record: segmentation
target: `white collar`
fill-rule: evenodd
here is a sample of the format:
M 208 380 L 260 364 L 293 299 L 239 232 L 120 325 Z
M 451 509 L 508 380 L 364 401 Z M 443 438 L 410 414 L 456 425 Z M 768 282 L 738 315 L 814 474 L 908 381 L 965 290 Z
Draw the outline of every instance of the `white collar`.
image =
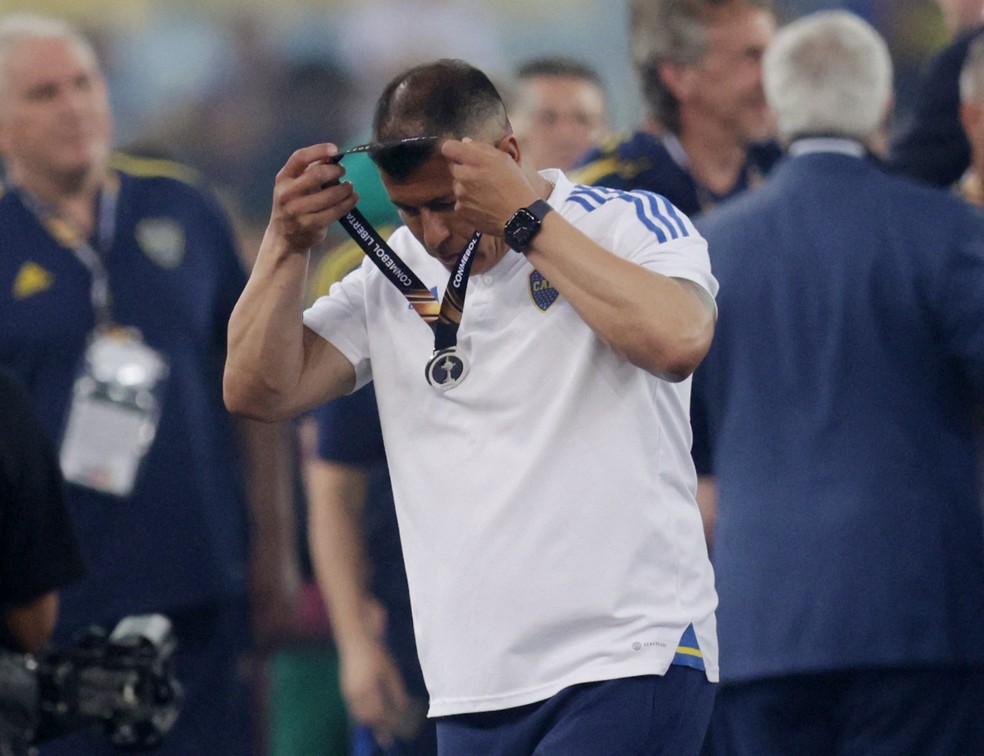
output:
M 659 137 L 663 145 L 671 157 L 677 164 L 680 168 L 689 173 L 689 158 L 677 135 L 668 130 Z
M 854 139 L 834 137 L 810 137 L 795 140 L 788 148 L 787 152 L 792 157 L 797 157 L 805 154 L 818 153 L 834 153 L 847 155 L 858 158 L 862 158 L 866 155 L 867 151 L 864 145 Z

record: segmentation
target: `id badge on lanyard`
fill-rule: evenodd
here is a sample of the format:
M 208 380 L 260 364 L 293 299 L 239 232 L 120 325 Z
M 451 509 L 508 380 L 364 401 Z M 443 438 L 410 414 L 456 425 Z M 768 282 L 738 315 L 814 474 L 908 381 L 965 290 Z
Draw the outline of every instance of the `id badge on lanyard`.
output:
M 70 251 L 91 275 L 90 296 L 97 325 L 88 340 L 82 363 L 76 374 L 59 455 L 65 481 L 124 498 L 132 492 L 141 465 L 155 437 L 160 416 L 164 385 L 169 372 L 169 363 L 164 355 L 147 345 L 136 328 L 116 325 L 111 314 L 112 304 L 108 270 L 98 249 L 107 255 L 113 244 L 119 183 L 112 175 L 100 191 L 98 207 L 97 242 L 95 246 L 53 210 L 27 192 L 22 193 L 24 201 L 55 240 Z
M 141 465 L 155 437 L 160 415 L 162 393 L 169 370 L 168 362 L 162 354 L 146 345 L 137 330 L 130 328 L 96 329 L 90 338 L 81 367 L 74 382 L 72 398 L 60 451 L 60 462 L 65 480 L 109 494 L 124 497 L 132 492 Z

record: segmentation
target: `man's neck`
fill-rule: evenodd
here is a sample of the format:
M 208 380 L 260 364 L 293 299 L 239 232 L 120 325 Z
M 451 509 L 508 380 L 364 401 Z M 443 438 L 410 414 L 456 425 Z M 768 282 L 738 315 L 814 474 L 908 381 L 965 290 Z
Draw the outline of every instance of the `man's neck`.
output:
M 714 124 L 706 123 L 699 124 L 684 124 L 677 136 L 687 156 L 688 168 L 691 175 L 697 183 L 720 195 L 728 194 L 737 183 L 747 158 L 747 146 L 736 138 L 732 132 L 717 128 Z
M 57 215 L 70 223 L 82 236 L 89 236 L 94 231 L 96 220 L 96 199 L 106 180 L 106 171 L 93 171 L 77 179 L 61 179 L 39 175 L 19 174 L 15 171 L 10 174 L 11 183 L 29 193 Z

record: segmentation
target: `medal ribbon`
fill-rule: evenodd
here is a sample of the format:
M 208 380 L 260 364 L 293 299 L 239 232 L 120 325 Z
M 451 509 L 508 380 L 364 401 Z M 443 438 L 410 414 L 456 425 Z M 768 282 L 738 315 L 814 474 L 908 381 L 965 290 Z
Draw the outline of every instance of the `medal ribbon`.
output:
M 477 230 L 462 251 L 449 279 L 445 293 L 440 304 L 426 286 L 382 238 L 369 222 L 356 208 L 338 221 L 388 280 L 400 290 L 420 317 L 435 331 L 435 352 L 455 345 L 464 306 L 469 273 L 481 235 Z

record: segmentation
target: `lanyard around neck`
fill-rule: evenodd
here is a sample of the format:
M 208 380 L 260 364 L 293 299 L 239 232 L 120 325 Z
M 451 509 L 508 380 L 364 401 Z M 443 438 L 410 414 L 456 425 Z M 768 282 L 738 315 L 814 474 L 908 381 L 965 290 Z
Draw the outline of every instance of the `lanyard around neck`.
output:
M 53 206 L 40 200 L 27 190 L 18 189 L 26 207 L 33 213 L 52 238 L 71 251 L 73 255 L 89 272 L 91 277 L 90 298 L 95 315 L 97 326 L 106 326 L 112 322 L 111 309 L 112 296 L 109 284 L 109 276 L 104 260 L 112 246 L 116 230 L 116 211 L 118 200 L 118 184 L 114 181 L 106 181 L 98 194 L 98 214 L 94 246 L 71 222 L 59 215 Z
M 420 317 L 435 331 L 435 352 L 456 346 L 458 328 L 462 317 L 469 273 L 481 235 L 477 230 L 462 251 L 449 279 L 446 290 L 439 307 L 436 298 L 398 255 L 380 236 L 370 223 L 358 210 L 353 208 L 348 214 L 338 221 L 388 280 L 400 290 Z

